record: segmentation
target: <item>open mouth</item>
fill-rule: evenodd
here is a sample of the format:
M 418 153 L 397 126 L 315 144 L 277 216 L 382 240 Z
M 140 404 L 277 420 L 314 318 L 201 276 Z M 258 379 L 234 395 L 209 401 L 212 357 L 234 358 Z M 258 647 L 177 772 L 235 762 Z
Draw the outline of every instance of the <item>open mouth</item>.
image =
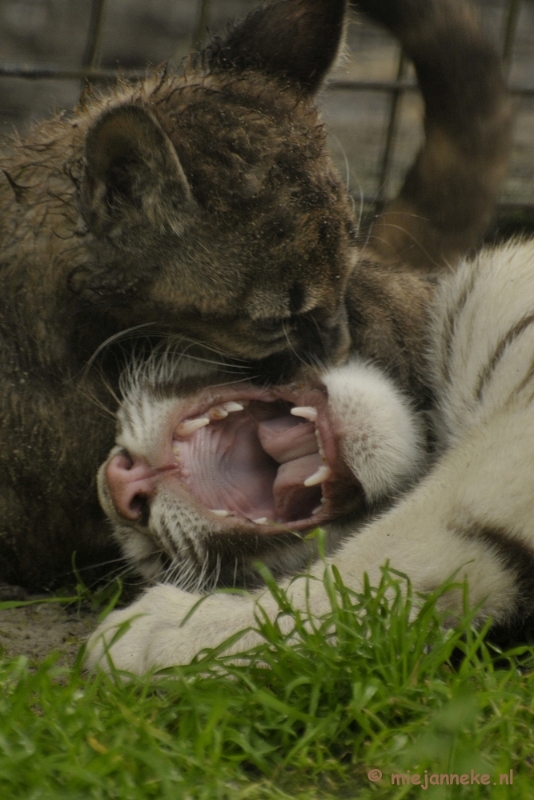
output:
M 152 452 L 133 454 L 118 446 L 107 461 L 103 473 L 109 497 L 117 513 L 124 518 L 150 527 L 150 505 L 160 489 L 180 502 L 192 503 L 201 515 L 212 520 L 214 529 L 269 534 L 303 531 L 363 509 L 365 500 L 362 486 L 344 464 L 339 448 L 334 423 L 329 417 L 326 389 L 299 385 L 264 389 L 243 383 L 205 389 L 195 396 L 170 402 L 161 434 L 147 445 Z
M 171 447 L 175 468 L 166 470 L 165 481 L 178 481 L 204 510 L 216 518 L 234 525 L 238 521 L 254 525 L 261 533 L 304 530 L 353 511 L 362 506 L 363 494 L 362 487 L 341 461 L 334 429 L 327 412 L 327 397 L 323 390 L 298 387 L 263 390 L 251 386 L 225 387 L 215 394 L 212 389 L 196 397 L 194 404 L 173 420 Z

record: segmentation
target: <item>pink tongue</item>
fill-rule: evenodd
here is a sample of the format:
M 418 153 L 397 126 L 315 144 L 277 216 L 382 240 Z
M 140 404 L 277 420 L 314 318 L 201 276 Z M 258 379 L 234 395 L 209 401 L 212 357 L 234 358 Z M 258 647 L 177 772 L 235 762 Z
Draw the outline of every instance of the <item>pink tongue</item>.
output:
M 310 454 L 318 452 L 318 445 L 315 433 L 315 427 L 313 423 L 301 421 L 293 416 L 283 416 L 261 422 L 258 427 L 258 436 L 264 450 L 275 460 L 283 464 Z
M 258 429 L 258 436 L 265 452 L 282 465 L 279 469 L 273 487 L 275 509 L 279 517 L 288 521 L 309 517 L 312 511 L 320 502 L 322 494 L 321 486 L 305 487 L 303 482 L 317 471 L 322 464 L 322 459 L 319 453 L 314 424 L 288 415 L 260 422 Z
M 321 485 L 310 487 L 304 487 L 304 481 L 317 471 L 322 464 L 322 460 L 318 452 L 295 460 L 281 466 L 274 481 L 273 490 L 275 507 L 279 516 L 289 521 L 310 516 L 312 511 L 320 504 L 322 493 Z

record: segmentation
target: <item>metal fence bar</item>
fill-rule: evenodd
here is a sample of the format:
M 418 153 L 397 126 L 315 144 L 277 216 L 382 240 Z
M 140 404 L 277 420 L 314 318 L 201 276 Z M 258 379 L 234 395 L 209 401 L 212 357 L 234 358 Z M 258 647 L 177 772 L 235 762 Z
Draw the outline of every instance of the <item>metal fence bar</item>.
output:
M 142 78 L 146 70 L 126 69 L 95 69 L 91 67 L 71 69 L 52 67 L 41 65 L 0 64 L 0 77 L 18 78 L 34 80 L 44 79 L 67 80 L 87 79 L 96 81 L 113 79 L 119 76 L 130 78 Z
M 534 202 L 522 202 L 506 200 L 501 200 L 496 205 L 497 210 L 524 212 L 534 212 Z M 385 203 L 383 198 L 379 203 L 376 194 L 362 194 L 358 193 L 356 196 L 357 201 L 365 206 L 381 209 Z
M 146 71 L 142 69 L 127 69 L 123 70 L 98 68 L 99 51 L 102 34 L 106 0 L 93 0 L 91 15 L 86 45 L 81 68 L 69 69 L 34 64 L 30 65 L 11 63 L 0 64 L 0 77 L 16 78 L 32 80 L 48 79 L 61 80 L 82 80 L 88 82 L 109 81 L 121 77 L 133 80 L 142 78 Z M 386 135 L 380 161 L 378 194 L 373 197 L 364 197 L 364 202 L 378 207 L 384 203 L 396 146 L 401 103 L 404 93 L 418 91 L 418 86 L 414 81 L 406 78 L 407 61 L 400 52 L 396 78 L 388 81 L 364 80 L 332 80 L 327 84 L 331 91 L 380 92 L 391 94 L 391 100 Z M 519 17 L 523 0 L 508 0 L 503 16 L 502 53 L 506 73 L 509 72 L 514 52 Z M 192 37 L 192 47 L 198 49 L 202 43 L 210 20 L 212 0 L 197 0 L 197 16 Z M 523 98 L 534 98 L 534 86 L 511 85 L 509 89 L 512 96 Z M 524 210 L 534 208 L 534 200 L 530 203 L 505 202 L 498 204 L 500 208 Z
M 390 110 L 384 149 L 381 161 L 376 202 L 377 207 L 384 203 L 387 192 L 387 185 L 392 166 L 396 142 L 398 126 L 400 118 L 400 104 L 404 93 L 401 88 L 390 89 L 391 97 Z M 408 64 L 407 60 L 402 51 L 399 50 L 396 82 L 400 84 L 405 75 Z
M 406 80 L 376 81 L 350 80 L 333 80 L 328 83 L 328 88 L 334 90 L 390 92 L 400 91 L 403 92 L 410 92 L 419 91 L 419 87 L 414 81 Z M 509 85 L 508 90 L 512 96 L 534 97 L 534 86 Z
M 534 203 L 529 203 L 525 201 L 524 203 L 517 203 L 512 200 L 499 200 L 499 202 L 495 204 L 495 209 L 498 211 L 526 213 L 525 212 L 533 213 Z M 378 211 L 383 209 L 385 200 L 378 202 L 375 194 L 358 194 L 357 197 L 358 203 L 362 203 L 366 207 L 366 211 L 370 209 Z
M 211 6 L 211 0 L 198 0 L 198 7 L 197 18 L 192 38 L 192 48 L 197 51 L 201 46 L 206 35 L 210 20 Z
M 103 68 L 84 68 L 70 69 L 40 65 L 33 65 L 11 64 L 0 64 L 0 77 L 28 79 L 33 80 L 45 79 L 64 80 L 74 80 L 82 78 L 97 81 L 106 81 L 120 76 L 133 79 L 145 77 L 146 71 L 142 68 L 137 69 Z M 337 79 L 330 81 L 327 85 L 330 90 L 346 90 L 358 92 L 415 92 L 420 90 L 415 81 L 407 80 L 374 81 Z M 527 98 L 534 97 L 534 86 L 510 85 L 509 89 L 510 95 Z
M 82 68 L 90 69 L 98 65 L 100 58 L 100 45 L 101 41 L 106 0 L 93 0 L 92 4 L 88 35 L 85 50 L 82 59 Z
M 517 26 L 520 10 L 522 0 L 509 0 L 508 10 L 505 19 L 502 48 L 502 56 L 504 64 L 505 73 L 508 74 L 510 69 L 517 30 Z

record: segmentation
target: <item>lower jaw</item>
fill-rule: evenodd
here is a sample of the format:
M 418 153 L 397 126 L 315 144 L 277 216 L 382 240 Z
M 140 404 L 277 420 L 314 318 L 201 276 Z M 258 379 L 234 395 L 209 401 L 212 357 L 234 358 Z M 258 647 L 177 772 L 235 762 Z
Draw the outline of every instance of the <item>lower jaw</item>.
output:
M 183 554 L 183 569 L 178 571 L 170 558 L 167 569 L 157 575 L 156 579 L 165 583 L 171 583 L 184 591 L 208 592 L 218 588 L 242 588 L 250 591 L 265 585 L 263 567 L 278 581 L 304 568 L 321 553 L 329 555 L 343 537 L 343 527 L 330 526 L 325 530 L 309 536 L 288 533 L 270 537 L 256 536 L 236 533 L 223 535 L 212 535 L 205 542 L 206 557 L 200 570 L 196 561 Z M 189 576 L 185 584 L 183 575 Z M 155 579 L 147 575 L 148 580 Z

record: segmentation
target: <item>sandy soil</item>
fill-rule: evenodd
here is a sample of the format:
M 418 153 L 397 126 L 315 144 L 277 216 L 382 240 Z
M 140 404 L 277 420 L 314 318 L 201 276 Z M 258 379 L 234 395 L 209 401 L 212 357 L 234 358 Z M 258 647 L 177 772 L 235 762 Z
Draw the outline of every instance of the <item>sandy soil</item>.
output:
M 63 603 L 37 602 L 38 603 L 17 608 L 0 609 L 0 654 L 8 658 L 24 654 L 31 662 L 39 663 L 53 651 L 61 653 L 60 664 L 72 665 L 80 646 L 96 626 L 97 614 L 86 610 L 79 611 L 75 606 L 66 607 Z

